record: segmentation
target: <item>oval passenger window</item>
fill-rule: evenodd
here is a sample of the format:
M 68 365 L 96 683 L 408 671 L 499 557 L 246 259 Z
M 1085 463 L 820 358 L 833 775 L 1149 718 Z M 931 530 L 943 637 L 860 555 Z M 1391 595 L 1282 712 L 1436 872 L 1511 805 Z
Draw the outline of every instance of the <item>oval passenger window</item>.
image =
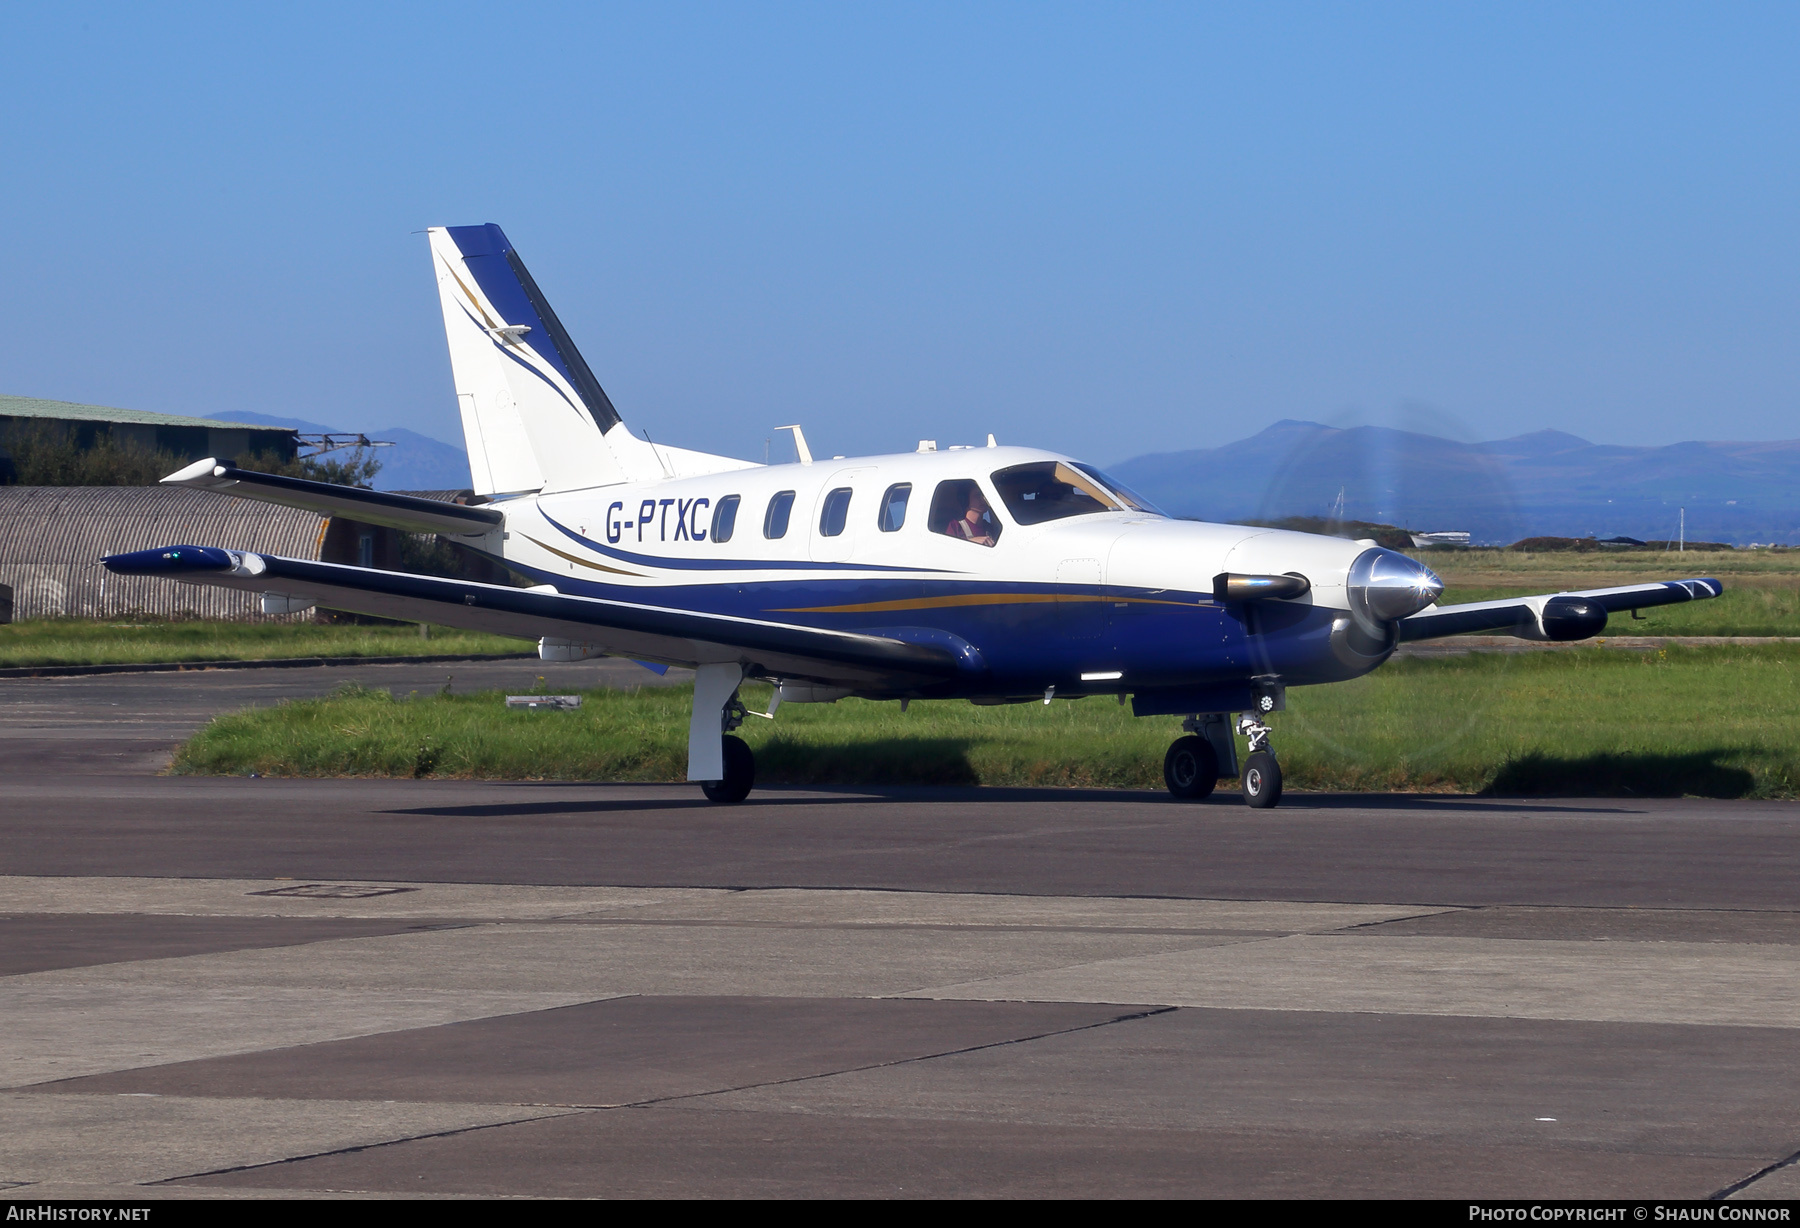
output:
M 842 534 L 846 526 L 848 511 L 852 495 L 852 488 L 845 487 L 834 489 L 828 493 L 823 503 L 819 523 L 819 529 L 822 536 L 834 537 Z
M 778 539 L 784 537 L 787 531 L 795 494 L 793 490 L 780 491 L 772 497 L 765 515 L 763 530 L 766 539 Z
M 717 543 L 729 542 L 734 531 L 736 516 L 740 502 L 740 496 L 733 494 L 720 499 L 713 513 L 710 530 L 711 539 Z

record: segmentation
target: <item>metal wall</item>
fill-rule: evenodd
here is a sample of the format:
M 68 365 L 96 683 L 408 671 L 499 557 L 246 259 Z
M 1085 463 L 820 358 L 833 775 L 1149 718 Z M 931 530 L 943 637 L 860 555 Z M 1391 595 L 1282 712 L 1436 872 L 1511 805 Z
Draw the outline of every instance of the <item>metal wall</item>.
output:
M 177 544 L 247 549 L 305 559 L 318 559 L 327 521 L 315 513 L 195 490 L 154 487 L 0 487 L 0 583 L 13 587 L 14 620 L 54 616 L 113 617 L 133 614 L 261 621 L 258 594 L 175 583 L 162 578 L 112 576 L 98 562 L 104 555 Z M 311 617 L 282 615 L 276 622 Z

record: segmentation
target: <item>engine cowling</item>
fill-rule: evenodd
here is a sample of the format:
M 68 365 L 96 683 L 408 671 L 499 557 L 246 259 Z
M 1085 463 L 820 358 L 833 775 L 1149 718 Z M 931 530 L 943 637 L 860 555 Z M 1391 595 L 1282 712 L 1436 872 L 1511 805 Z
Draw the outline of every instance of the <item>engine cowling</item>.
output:
M 1598 603 L 1588 598 L 1572 596 L 1557 596 L 1547 600 L 1536 614 L 1525 618 L 1515 633 L 1520 638 L 1556 642 L 1566 642 L 1589 638 L 1603 632 L 1608 620 L 1608 612 Z

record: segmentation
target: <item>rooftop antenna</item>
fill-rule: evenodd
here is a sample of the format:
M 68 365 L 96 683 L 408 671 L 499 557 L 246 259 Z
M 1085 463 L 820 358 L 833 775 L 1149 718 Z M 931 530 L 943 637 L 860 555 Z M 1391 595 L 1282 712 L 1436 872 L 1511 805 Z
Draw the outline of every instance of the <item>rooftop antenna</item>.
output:
M 776 427 L 777 430 L 788 430 L 792 432 L 794 441 L 800 465 L 809 465 L 813 464 L 813 458 L 800 425 L 792 424 Z
M 295 439 L 299 447 L 313 449 L 306 456 L 315 457 L 337 450 L 349 448 L 374 448 L 395 446 L 393 441 L 370 440 L 365 434 L 337 433 L 315 434 L 296 432 Z
M 663 471 L 665 478 L 671 479 L 675 476 L 669 464 L 651 438 L 647 428 L 640 428 L 646 443 L 650 446 L 653 456 L 658 462 Z

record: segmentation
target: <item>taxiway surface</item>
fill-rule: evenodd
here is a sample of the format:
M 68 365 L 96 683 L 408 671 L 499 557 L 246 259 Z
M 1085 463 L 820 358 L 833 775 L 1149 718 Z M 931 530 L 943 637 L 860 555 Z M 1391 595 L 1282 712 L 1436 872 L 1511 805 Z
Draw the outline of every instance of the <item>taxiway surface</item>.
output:
M 1800 881 L 1800 805 L 1295 795 L 1269 815 L 1225 797 L 1194 807 L 1149 794 L 1055 790 L 761 790 L 740 808 L 710 808 L 687 786 L 168 778 L 153 774 L 172 743 L 214 711 L 358 681 L 404 690 L 451 685 L 519 689 L 658 680 L 633 666 L 500 663 L 16 680 L 0 683 L 0 1179 L 9 1197 L 377 1193 L 405 1195 L 1397 1195 L 1470 1197 L 1800 1195 Z

